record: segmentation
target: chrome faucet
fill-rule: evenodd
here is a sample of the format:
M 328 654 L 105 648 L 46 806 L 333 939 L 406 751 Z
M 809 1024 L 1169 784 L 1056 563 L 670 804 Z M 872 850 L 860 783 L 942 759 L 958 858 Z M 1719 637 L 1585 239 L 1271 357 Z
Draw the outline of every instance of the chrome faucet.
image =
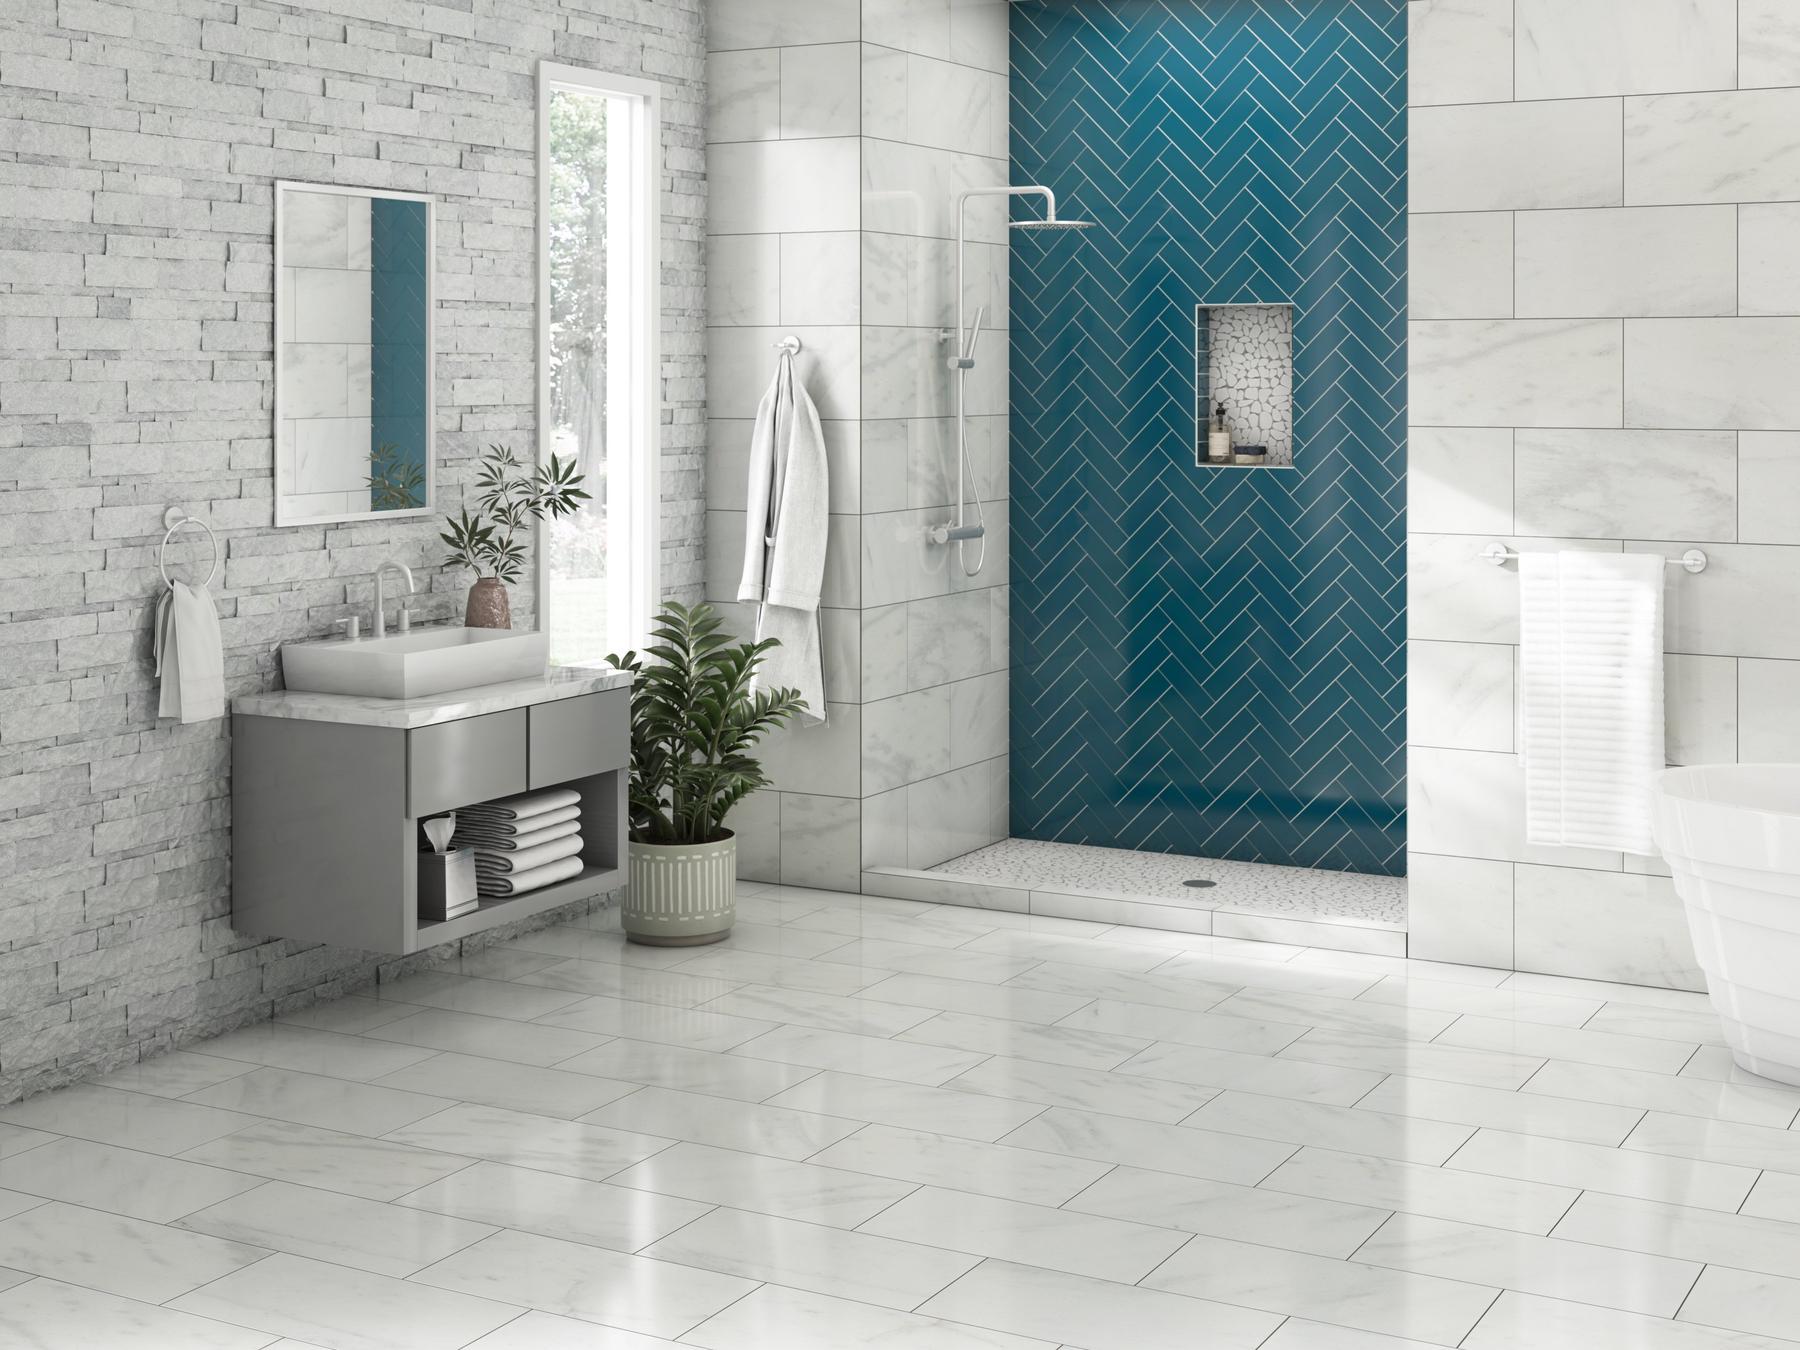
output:
M 405 578 L 407 595 L 414 593 L 415 589 L 412 573 L 408 567 L 396 561 L 390 560 L 379 564 L 374 573 L 374 606 L 372 619 L 373 637 L 380 638 L 385 637 L 386 625 L 384 607 L 383 574 L 390 569 L 396 570 Z M 402 600 L 399 615 L 399 625 L 402 632 L 409 629 L 409 617 Z

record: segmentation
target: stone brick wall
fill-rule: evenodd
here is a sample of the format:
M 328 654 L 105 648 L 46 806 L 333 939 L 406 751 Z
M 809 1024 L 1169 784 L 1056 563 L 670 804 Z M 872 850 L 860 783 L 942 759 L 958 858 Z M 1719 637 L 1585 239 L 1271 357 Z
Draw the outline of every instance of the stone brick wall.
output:
M 699 597 L 704 511 L 704 61 L 701 0 L 138 0 L 7 0 L 0 7 L 0 887 L 0 1102 L 371 981 L 381 968 L 368 954 L 241 939 L 229 927 L 229 731 L 222 721 L 185 727 L 156 719 L 149 635 L 163 509 L 177 503 L 210 521 L 225 553 L 214 590 L 222 622 L 230 694 L 274 686 L 279 641 L 328 632 L 333 620 L 372 599 L 371 567 L 391 556 L 422 570 L 420 616 L 440 620 L 458 613 L 466 577 L 441 570 L 434 522 L 271 528 L 272 179 L 394 187 L 438 196 L 437 446 L 441 505 L 455 507 L 473 457 L 492 440 L 531 450 L 534 424 L 535 63 L 541 58 L 650 77 L 664 82 L 664 580 L 675 595 Z M 529 621 L 528 588 L 514 602 Z

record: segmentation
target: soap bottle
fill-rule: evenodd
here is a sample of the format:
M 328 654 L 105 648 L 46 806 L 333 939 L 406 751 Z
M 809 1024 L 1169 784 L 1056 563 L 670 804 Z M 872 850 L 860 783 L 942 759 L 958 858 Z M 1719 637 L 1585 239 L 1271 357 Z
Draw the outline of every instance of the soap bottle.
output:
M 1216 408 L 1214 420 L 1209 424 L 1207 458 L 1212 463 L 1228 463 L 1232 461 L 1233 451 L 1231 434 L 1225 422 L 1226 411 L 1225 406 L 1221 401 Z

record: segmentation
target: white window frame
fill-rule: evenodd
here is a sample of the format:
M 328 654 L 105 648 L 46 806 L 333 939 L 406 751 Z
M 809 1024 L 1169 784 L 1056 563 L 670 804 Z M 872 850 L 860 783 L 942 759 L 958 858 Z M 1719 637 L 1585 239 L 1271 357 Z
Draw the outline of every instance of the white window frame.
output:
M 627 633 L 619 648 L 645 644 L 660 597 L 660 442 L 662 414 L 660 358 L 661 111 L 662 85 L 650 80 L 542 61 L 538 65 L 537 142 L 537 335 L 539 459 L 548 459 L 550 423 L 549 113 L 553 93 L 568 92 L 609 96 L 629 115 L 608 117 L 608 160 L 630 165 L 624 184 L 625 202 L 608 201 L 608 255 L 629 285 L 607 287 L 608 528 L 622 528 L 629 546 L 617 554 L 608 547 L 607 578 L 609 628 Z M 536 578 L 539 631 L 551 631 L 548 543 L 541 525 L 537 532 Z M 609 433 L 624 425 L 623 444 Z

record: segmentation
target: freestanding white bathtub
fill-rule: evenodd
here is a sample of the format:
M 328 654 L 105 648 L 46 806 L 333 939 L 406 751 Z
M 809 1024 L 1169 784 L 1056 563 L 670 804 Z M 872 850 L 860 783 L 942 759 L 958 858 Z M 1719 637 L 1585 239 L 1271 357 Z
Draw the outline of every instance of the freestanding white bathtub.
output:
M 1755 1074 L 1800 1086 L 1800 764 L 1698 766 L 1667 770 L 1659 777 L 1655 809 L 1655 836 L 1673 872 L 1676 890 L 1683 900 L 1699 963 L 1736 1064 Z

